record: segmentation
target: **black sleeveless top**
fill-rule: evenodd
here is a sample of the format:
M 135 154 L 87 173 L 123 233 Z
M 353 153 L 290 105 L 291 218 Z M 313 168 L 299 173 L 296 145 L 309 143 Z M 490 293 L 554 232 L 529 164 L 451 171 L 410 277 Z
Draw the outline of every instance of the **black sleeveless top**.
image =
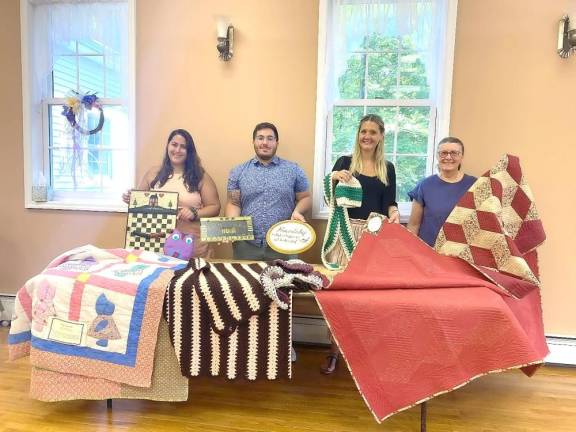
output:
M 388 216 L 388 208 L 392 205 L 397 207 L 396 198 L 396 177 L 394 165 L 390 162 L 386 161 L 388 181 L 388 185 L 384 185 L 377 176 L 372 177 L 359 174 L 354 174 L 362 186 L 363 194 L 362 206 L 358 208 L 348 208 L 349 217 L 355 219 L 367 219 L 371 212 L 376 212 Z M 342 156 L 336 162 L 332 171 L 349 170 L 351 163 L 351 156 Z

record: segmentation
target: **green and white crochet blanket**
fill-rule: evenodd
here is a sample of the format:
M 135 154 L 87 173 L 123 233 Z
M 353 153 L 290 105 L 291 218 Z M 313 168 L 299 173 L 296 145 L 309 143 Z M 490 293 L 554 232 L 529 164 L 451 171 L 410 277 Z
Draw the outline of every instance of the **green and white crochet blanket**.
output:
M 341 270 L 340 264 L 328 261 L 328 255 L 339 242 L 348 259 L 350 259 L 356 245 L 356 241 L 353 234 L 348 214 L 347 207 L 360 207 L 362 200 L 362 190 L 357 178 L 348 183 L 340 182 L 336 188 L 329 173 L 324 179 L 324 198 L 329 207 L 330 212 L 325 234 L 321 253 L 322 261 L 325 267 L 332 270 Z

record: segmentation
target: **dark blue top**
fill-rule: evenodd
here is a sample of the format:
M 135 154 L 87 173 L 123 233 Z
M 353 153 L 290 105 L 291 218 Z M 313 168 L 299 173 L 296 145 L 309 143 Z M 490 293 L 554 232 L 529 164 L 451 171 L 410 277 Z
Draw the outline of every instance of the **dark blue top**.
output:
M 361 207 L 355 208 L 348 208 L 348 214 L 351 219 L 367 219 L 371 212 L 376 212 L 388 216 L 388 208 L 391 206 L 397 206 L 396 197 L 396 177 L 394 165 L 390 162 L 386 161 L 388 185 L 386 185 L 376 176 L 367 176 L 360 174 L 355 174 L 362 187 L 363 194 Z M 351 156 L 341 156 L 336 162 L 332 171 L 349 170 L 351 165 Z
M 269 228 L 276 223 L 283 220 L 290 219 L 296 203 L 296 193 L 308 191 L 308 181 L 304 172 L 300 166 L 293 162 L 274 156 L 268 165 L 262 164 L 256 157 L 244 163 L 233 168 L 229 175 L 227 191 L 240 190 L 241 216 L 252 216 L 255 239 L 252 243 L 259 246 L 266 245 L 265 237 Z
M 420 181 L 412 191 L 408 192 L 410 199 L 419 202 L 423 207 L 423 215 L 421 224 L 419 230 L 418 236 L 428 244 L 433 247 L 440 229 L 455 206 L 460 199 L 476 180 L 476 177 L 465 175 L 458 183 L 450 183 L 443 180 L 437 175 L 430 176 Z

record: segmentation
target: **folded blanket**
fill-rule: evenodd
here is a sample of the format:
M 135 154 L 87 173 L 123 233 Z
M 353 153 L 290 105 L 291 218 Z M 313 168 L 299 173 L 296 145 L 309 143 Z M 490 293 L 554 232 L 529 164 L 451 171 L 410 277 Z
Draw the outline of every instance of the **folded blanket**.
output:
M 283 309 L 265 293 L 260 281 L 260 274 L 265 267 L 265 263 L 242 264 L 238 263 L 209 263 L 201 259 L 190 260 L 187 268 L 177 271 L 169 286 L 164 307 L 164 314 L 169 324 L 170 334 L 180 365 L 182 374 L 189 377 L 204 376 L 224 376 L 229 379 L 244 378 L 251 380 L 263 378 L 269 380 L 291 376 L 290 350 L 291 346 L 291 292 L 287 292 L 287 308 Z
M 32 367 L 30 379 L 30 398 L 49 402 L 69 400 L 138 399 L 160 401 L 186 401 L 188 397 L 188 379 L 181 375 L 178 363 L 170 342 L 167 323 L 161 319 L 155 351 L 151 387 L 137 387 L 105 379 L 48 370 L 36 367 Z
M 173 274 L 170 269 L 182 265 L 182 261 L 143 251 L 119 249 L 102 250 L 91 246 L 85 246 L 65 253 L 53 260 L 44 271 L 30 280 L 18 291 L 15 306 L 15 318 L 12 322 L 9 338 L 9 357 L 13 359 L 30 354 L 32 366 L 38 369 L 103 379 L 139 387 L 150 387 L 154 355 L 165 290 Z
M 289 309 L 289 296 L 287 289 L 301 292 L 312 290 L 318 290 L 328 286 L 329 282 L 326 276 L 319 272 L 315 271 L 313 266 L 298 259 L 294 259 L 286 261 L 277 259 L 273 261 L 272 265 L 265 268 L 260 275 L 260 281 L 264 289 L 264 293 L 282 309 Z
M 347 208 L 352 207 L 360 207 L 362 202 L 362 189 L 359 181 L 354 177 L 348 182 L 340 182 L 335 186 L 330 173 L 324 177 L 323 184 L 324 197 L 325 201 L 329 207 L 330 214 L 329 215 L 321 252 L 321 258 L 325 267 L 332 270 L 340 270 L 342 266 L 338 263 L 329 261 L 329 253 L 339 244 L 349 261 L 356 245 L 356 241 L 348 214 Z
M 495 284 L 516 297 L 521 297 L 540 286 L 538 275 L 536 248 L 545 241 L 545 234 L 536 207 L 531 190 L 522 171 L 518 157 L 505 155 L 493 168 L 478 179 L 465 194 L 448 217 L 437 238 L 435 248 L 439 253 L 463 259 L 480 271 Z

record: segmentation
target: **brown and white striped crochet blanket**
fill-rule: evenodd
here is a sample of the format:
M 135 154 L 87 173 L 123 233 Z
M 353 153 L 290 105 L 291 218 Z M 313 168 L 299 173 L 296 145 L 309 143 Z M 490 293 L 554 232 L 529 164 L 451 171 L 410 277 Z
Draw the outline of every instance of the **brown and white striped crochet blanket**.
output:
M 187 268 L 177 271 L 169 286 L 165 299 L 164 314 L 169 325 L 170 335 L 183 375 L 188 377 L 207 376 L 224 376 L 229 379 L 244 378 L 251 380 L 291 378 L 291 363 L 290 359 L 291 337 L 292 297 L 288 291 L 288 307 L 283 309 L 266 295 L 260 282 L 260 273 L 266 267 L 265 263 L 242 264 L 238 263 L 209 263 L 199 258 L 190 260 Z

